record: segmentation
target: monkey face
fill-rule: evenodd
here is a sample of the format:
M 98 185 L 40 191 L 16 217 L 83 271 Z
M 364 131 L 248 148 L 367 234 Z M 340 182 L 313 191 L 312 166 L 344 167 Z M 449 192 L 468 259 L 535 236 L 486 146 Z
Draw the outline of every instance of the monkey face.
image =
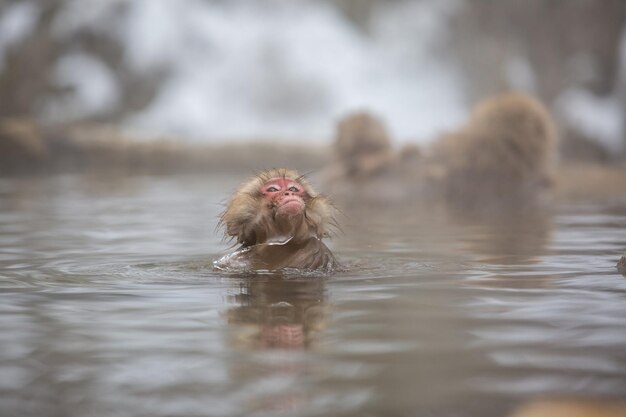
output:
M 336 225 L 334 218 L 334 208 L 327 198 L 315 192 L 303 176 L 292 170 L 281 168 L 262 172 L 241 184 L 231 197 L 225 210 L 221 215 L 220 224 L 226 227 L 226 235 L 234 237 L 245 247 L 266 243 L 274 240 L 278 237 L 290 237 L 293 244 L 306 242 L 313 237 L 318 241 L 329 235 L 328 228 Z
M 299 183 L 289 178 L 281 177 L 277 177 L 269 180 L 262 185 L 261 189 L 261 193 L 270 208 L 274 210 L 277 216 L 285 216 L 290 217 L 304 214 L 305 206 L 305 198 L 307 198 L 307 194 L 303 186 Z

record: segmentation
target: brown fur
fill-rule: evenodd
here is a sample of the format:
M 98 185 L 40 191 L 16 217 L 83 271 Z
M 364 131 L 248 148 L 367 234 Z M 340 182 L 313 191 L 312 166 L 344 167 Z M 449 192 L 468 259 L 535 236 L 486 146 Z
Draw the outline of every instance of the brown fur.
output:
M 370 114 L 361 112 L 351 114 L 341 119 L 337 125 L 334 146 L 334 162 L 322 173 L 321 178 L 325 190 L 331 192 L 344 208 L 354 205 L 360 206 L 363 201 L 386 204 L 402 199 L 406 189 L 397 178 L 405 174 L 399 170 L 398 156 L 394 154 L 389 136 L 382 122 Z M 409 149 L 402 157 L 403 162 L 415 159 L 418 152 Z
M 336 224 L 333 207 L 327 198 L 317 193 L 303 176 L 292 170 L 286 169 L 272 169 L 263 172 L 243 183 L 233 194 L 220 218 L 220 225 L 225 227 L 225 234 L 234 238 L 242 245 L 238 251 L 217 261 L 216 266 L 225 268 L 234 267 L 248 269 L 272 269 L 290 268 L 313 269 L 329 269 L 335 266 L 336 260 L 322 240 Z M 268 180 L 279 177 L 288 178 L 299 183 L 305 190 L 305 207 L 304 214 L 286 219 L 278 219 L 275 215 L 274 208 L 263 199 L 260 189 Z
M 370 176 L 379 172 L 387 167 L 392 156 L 391 141 L 383 123 L 375 117 L 366 113 L 362 112 L 352 114 L 341 120 L 337 127 L 337 135 L 335 143 L 335 148 L 341 165 L 345 168 L 344 175 L 353 178 L 362 178 Z
M 526 95 L 518 93 L 509 93 L 485 100 L 477 105 L 467 125 L 459 130 L 443 137 L 433 146 L 430 160 L 431 169 L 438 174 L 437 186 L 441 187 L 445 195 L 450 199 L 470 204 L 481 204 L 490 200 L 499 202 L 527 200 L 552 183 L 556 159 L 557 135 L 551 116 L 540 102 Z

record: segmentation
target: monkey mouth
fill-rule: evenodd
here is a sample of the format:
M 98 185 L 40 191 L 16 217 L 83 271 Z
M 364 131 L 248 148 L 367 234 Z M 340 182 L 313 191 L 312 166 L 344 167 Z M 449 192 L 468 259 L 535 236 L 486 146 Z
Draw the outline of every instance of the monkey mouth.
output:
M 277 212 L 279 214 L 290 215 L 294 215 L 301 214 L 304 209 L 304 203 L 301 198 L 297 197 L 288 196 L 278 201 Z

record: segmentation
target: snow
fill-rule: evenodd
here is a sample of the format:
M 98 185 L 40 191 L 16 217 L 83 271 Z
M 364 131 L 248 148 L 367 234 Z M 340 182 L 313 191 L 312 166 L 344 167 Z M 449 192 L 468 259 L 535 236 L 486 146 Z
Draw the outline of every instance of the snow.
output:
M 119 90 L 111 70 L 98 59 L 84 53 L 73 53 L 62 57 L 53 70 L 53 74 L 56 85 L 73 91 L 64 97 L 56 100 L 45 107 L 44 112 L 50 120 L 71 120 L 96 115 L 101 112 L 109 110 L 114 107 L 119 98 Z
M 619 59 L 616 84 L 613 93 L 603 96 L 598 96 L 587 90 L 580 88 L 571 88 L 562 92 L 556 100 L 555 107 L 568 126 L 580 132 L 609 151 L 615 153 L 619 153 L 625 150 L 626 142 L 624 129 L 626 125 L 626 111 L 624 107 L 626 103 L 626 28 L 622 33 L 618 52 Z M 583 69 L 579 70 L 590 78 L 593 73 L 591 60 L 584 57 L 578 57 L 577 64 Z
M 164 0 L 141 0 L 135 2 L 128 20 L 128 61 L 137 68 L 165 65 L 172 71 L 156 100 L 143 112 L 128 119 L 129 126 L 205 138 L 250 138 L 263 137 L 316 139 L 332 137 L 336 120 L 351 111 L 366 109 L 374 112 L 385 120 L 393 134 L 402 139 L 429 139 L 438 132 L 458 124 L 465 113 L 458 75 L 444 63 L 438 62 L 431 50 L 443 35 L 446 17 L 453 11 L 441 5 L 454 2 L 433 1 L 385 9 L 373 24 L 373 35 L 366 35 L 351 25 L 329 4 L 310 2 L 269 2 L 271 8 L 250 2 L 205 3 L 194 0 L 182 0 L 175 3 Z
M 468 112 L 464 94 L 463 75 L 445 59 L 450 19 L 464 7 L 464 0 L 428 0 L 379 3 L 367 30 L 358 29 L 329 2 L 298 0 L 268 0 L 261 2 L 242 0 L 214 1 L 192 0 L 67 0 L 53 25 L 53 36 L 65 40 L 84 30 L 116 39 L 122 46 L 123 66 L 147 77 L 157 72 L 165 75 L 155 97 L 142 111 L 128 115 L 122 123 L 127 127 L 147 133 L 181 135 L 208 141 L 247 140 L 258 138 L 317 141 L 331 139 L 337 119 L 352 111 L 368 110 L 383 118 L 395 140 L 425 142 L 462 123 Z M 77 50 L 63 57 L 52 70 L 57 83 L 74 91 L 72 95 L 46 100 L 43 116 L 55 120 L 71 120 L 108 111 L 118 105 L 121 92 L 113 68 L 108 67 L 88 50 Z M 609 97 L 596 97 L 586 90 L 575 88 L 565 91 L 556 102 L 556 108 L 570 125 L 618 152 L 623 145 L 624 105 L 626 94 L 626 33 L 621 48 L 622 65 L 620 87 Z M 39 11 L 37 2 L 17 2 L 0 15 L 0 71 L 5 50 L 33 30 Z M 527 59 L 521 56 L 506 61 L 506 73 L 511 85 L 527 91 L 536 89 L 535 74 Z
M 572 88 L 560 94 L 556 106 L 569 126 L 582 133 L 588 138 L 597 142 L 609 151 L 617 153 L 622 151 L 624 146 L 623 133 L 623 122 L 624 111 L 621 102 L 613 95 L 599 97 L 587 90 L 576 88 Z
M 3 62 L 3 58 L 8 48 L 20 40 L 32 31 L 39 14 L 35 4 L 23 2 L 21 3 L 16 3 L 8 7 L 6 11 L 0 16 L 0 71 L 2 70 Z
M 329 2 L 268 0 L 263 2 L 236 0 L 207 2 L 203 0 L 67 0 L 53 24 L 53 37 L 67 39 L 84 30 L 119 41 L 123 48 L 123 66 L 147 77 L 156 72 L 166 74 L 155 97 L 140 113 L 130 114 L 122 123 L 136 131 L 188 136 L 212 141 L 263 138 L 314 140 L 326 140 L 332 137 L 337 119 L 352 111 L 369 110 L 381 117 L 398 140 L 427 140 L 460 123 L 466 112 L 462 95 L 461 77 L 437 55 L 445 39 L 447 19 L 458 9 L 461 0 L 431 0 L 391 3 L 374 13 L 369 32 L 356 28 Z M 75 94 L 46 100 L 43 116 L 54 120 L 75 119 L 107 111 L 118 103 L 120 91 L 113 71 L 87 50 L 80 50 L 63 57 L 53 70 L 57 84 L 72 88 Z M 15 5 L 0 23 L 1 46 L 27 30 L 39 10 Z

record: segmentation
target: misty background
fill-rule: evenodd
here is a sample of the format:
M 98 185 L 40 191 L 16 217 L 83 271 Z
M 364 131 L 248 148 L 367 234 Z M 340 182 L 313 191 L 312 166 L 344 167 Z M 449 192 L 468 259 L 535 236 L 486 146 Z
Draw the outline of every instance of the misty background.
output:
M 475 100 L 506 89 L 521 89 L 537 96 L 549 106 L 561 127 L 564 156 L 611 161 L 622 159 L 626 150 L 626 4 L 621 0 L 516 1 L 444 0 L 266 0 L 262 1 L 228 0 L 6 0 L 0 3 L 0 120 L 27 119 L 50 125 L 85 123 L 112 125 L 145 137 L 165 135 L 212 143 L 259 140 L 324 143 L 331 141 L 337 119 L 354 110 L 369 110 L 383 119 L 396 143 L 425 143 L 462 123 Z

